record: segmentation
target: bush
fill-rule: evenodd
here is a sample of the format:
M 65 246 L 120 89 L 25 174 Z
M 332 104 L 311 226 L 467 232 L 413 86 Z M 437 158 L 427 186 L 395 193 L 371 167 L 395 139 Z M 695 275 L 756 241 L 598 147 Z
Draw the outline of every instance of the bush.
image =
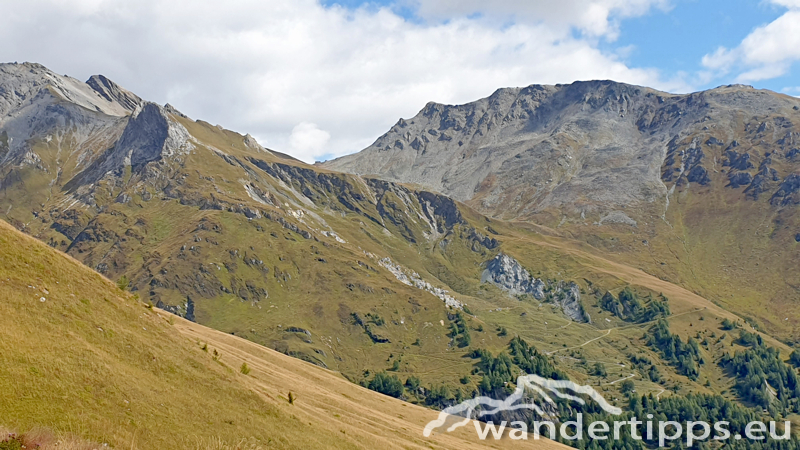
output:
M 127 290 L 128 286 L 129 286 L 129 282 L 128 278 L 124 275 L 123 276 L 119 278 L 117 282 L 117 286 L 120 290 L 124 291 Z
M 632 380 L 626 380 L 622 382 L 621 387 L 621 392 L 626 395 L 631 393 L 635 390 L 635 386 Z
M 740 345 L 745 346 L 751 347 L 761 343 L 761 339 L 760 336 L 753 333 L 748 332 L 744 330 L 740 330 L 740 333 L 738 341 Z
M 18 437 L 15 435 L 10 435 L 3 439 L 0 443 L 0 450 L 20 450 L 26 448 L 23 443 L 20 437 Z
M 597 362 L 593 367 L 592 374 L 596 376 L 606 377 L 607 376 L 607 372 L 604 364 L 600 362 Z
M 251 370 L 245 361 L 241 366 L 240 368 L 240 372 L 245 375 L 248 375 L 251 371 Z

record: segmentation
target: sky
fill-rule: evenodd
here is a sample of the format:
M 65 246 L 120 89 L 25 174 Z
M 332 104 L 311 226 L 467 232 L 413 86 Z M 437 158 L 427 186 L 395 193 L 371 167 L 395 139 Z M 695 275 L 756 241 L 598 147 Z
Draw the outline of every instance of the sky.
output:
M 313 162 L 356 152 L 371 144 L 401 118 L 411 118 L 430 101 L 458 105 L 486 97 L 498 88 L 573 82 L 577 80 L 611 79 L 680 94 L 739 82 L 800 97 L 800 0 L 493 0 L 228 0 L 224 2 L 205 0 L 0 0 L 0 62 L 38 62 L 57 72 L 84 80 L 95 74 L 104 75 L 149 101 L 171 104 L 189 116 L 254 136 L 262 145 Z

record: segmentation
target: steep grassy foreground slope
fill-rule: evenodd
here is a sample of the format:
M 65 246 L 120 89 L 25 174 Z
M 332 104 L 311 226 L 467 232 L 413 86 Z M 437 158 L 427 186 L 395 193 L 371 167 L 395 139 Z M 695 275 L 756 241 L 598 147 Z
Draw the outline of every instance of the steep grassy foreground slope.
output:
M 211 330 L 140 303 L 85 266 L 0 222 L 0 397 L 0 425 L 21 431 L 40 426 L 118 448 L 467 448 L 478 445 L 473 434 L 422 437 L 421 430 L 437 413 L 368 391 L 345 380 L 337 374 L 262 347 L 239 338 Z M 244 361 L 252 369 L 247 376 L 238 371 Z M 557 444 L 540 442 L 536 448 L 555 448 Z M 291 405 L 286 398 L 291 390 L 296 400 Z

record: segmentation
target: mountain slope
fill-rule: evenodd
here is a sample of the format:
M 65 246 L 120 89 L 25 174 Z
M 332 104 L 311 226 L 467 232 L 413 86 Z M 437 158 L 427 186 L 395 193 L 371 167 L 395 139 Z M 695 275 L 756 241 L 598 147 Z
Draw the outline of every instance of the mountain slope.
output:
M 618 254 L 622 261 L 697 292 L 744 315 L 755 317 L 763 326 L 791 342 L 799 337 L 800 279 L 797 271 L 800 224 L 797 206 L 800 202 L 800 99 L 736 84 L 683 96 L 609 81 L 590 81 L 564 85 L 501 89 L 485 99 L 458 106 L 429 103 L 416 117 L 401 121 L 364 151 L 324 163 L 321 167 L 418 185 L 459 199 L 490 216 L 545 225 L 561 236 L 581 239 L 595 246 L 599 252 Z
M 0 384 L 0 424 L 21 430 L 42 426 L 120 448 L 220 448 L 237 445 L 252 448 L 478 448 L 475 438 L 468 434 L 444 434 L 422 439 L 422 428 L 438 413 L 383 396 L 352 384 L 336 374 L 232 336 L 216 332 L 155 309 L 149 309 L 99 275 L 0 222 L 0 297 Z M 247 376 L 237 371 L 244 361 L 252 370 Z M 557 443 L 539 442 L 536 448 L 558 448 Z M 297 400 L 291 406 L 287 400 L 290 391 Z

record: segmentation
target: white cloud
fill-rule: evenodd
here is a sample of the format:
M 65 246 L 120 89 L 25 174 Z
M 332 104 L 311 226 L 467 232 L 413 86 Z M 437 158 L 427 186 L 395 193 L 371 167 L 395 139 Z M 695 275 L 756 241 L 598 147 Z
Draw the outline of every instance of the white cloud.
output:
M 307 159 L 312 158 L 324 149 L 330 138 L 330 134 L 326 131 L 322 130 L 314 123 L 302 122 L 293 128 L 289 140 L 294 155 L 302 159 Z
M 758 27 L 745 37 L 737 47 L 731 49 L 720 47 L 714 53 L 706 55 L 702 58 L 702 65 L 721 74 L 736 70 L 742 71 L 737 77 L 737 81 L 744 82 L 756 81 L 774 78 L 784 75 L 788 72 L 793 62 L 800 60 L 800 4 L 800 0 L 773 0 L 772 3 L 790 9 L 769 24 Z
M 321 7 L 315 0 L 228 0 L 223 6 L 212 0 L 136 0 L 31 0 L 24 2 L 0 0 L 3 22 L 0 32 L 0 61 L 38 61 L 56 71 L 84 79 L 99 72 L 149 100 L 173 104 L 188 115 L 256 136 L 264 146 L 294 154 L 306 160 L 349 153 L 367 146 L 400 118 L 414 116 L 427 102 L 461 103 L 484 97 L 500 87 L 594 79 L 611 79 L 665 89 L 685 89 L 684 85 L 662 81 L 657 70 L 630 68 L 616 56 L 597 49 L 597 36 L 613 37 L 618 19 L 640 14 L 655 6 L 664 6 L 661 0 L 563 0 L 559 2 L 522 2 L 498 1 L 496 11 L 524 18 L 500 24 L 493 17 L 465 17 L 481 10 L 470 0 L 462 7 L 454 1 L 443 0 L 442 5 L 450 6 L 451 21 L 407 21 L 386 8 L 353 10 Z M 435 10 L 427 0 L 420 3 L 420 14 L 447 14 L 445 7 Z M 575 38 L 574 26 L 594 37 Z M 316 124 L 316 129 L 297 128 L 301 123 Z
M 427 18 L 446 19 L 454 15 L 467 16 L 478 14 L 498 19 L 512 18 L 517 21 L 538 22 L 546 23 L 550 26 L 564 29 L 575 28 L 590 36 L 605 37 L 612 40 L 616 38 L 620 19 L 641 16 L 655 7 L 666 10 L 669 6 L 668 0 L 569 0 L 547 1 L 496 0 L 489 2 L 482 0 L 406 0 L 418 6 L 420 15 Z

